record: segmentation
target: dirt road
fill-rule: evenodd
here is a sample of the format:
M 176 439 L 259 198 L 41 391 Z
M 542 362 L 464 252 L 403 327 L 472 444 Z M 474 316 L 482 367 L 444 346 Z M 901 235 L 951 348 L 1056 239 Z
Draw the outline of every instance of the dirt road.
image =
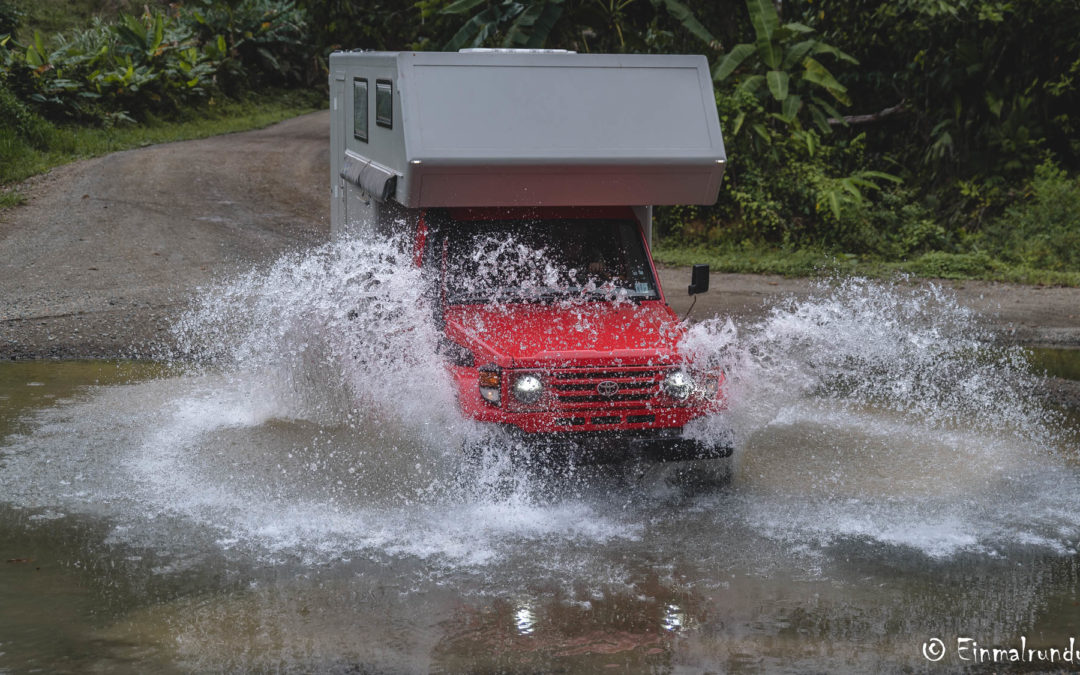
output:
M 257 131 L 127 151 L 64 166 L 27 183 L 28 204 L 0 213 L 0 354 L 1 358 L 112 357 L 145 353 L 145 346 L 166 337 L 166 328 L 199 286 L 237 270 L 273 259 L 285 251 L 326 241 L 329 229 L 329 114 L 322 111 Z M 1080 346 L 1080 289 L 1041 288 L 977 282 L 951 284 L 961 301 L 981 311 L 1023 343 Z M 747 275 L 713 274 L 711 292 L 700 298 L 692 316 L 699 318 L 719 313 L 748 318 L 761 314 L 768 303 L 781 295 L 808 293 L 807 280 Z M 675 308 L 682 313 L 690 303 L 682 290 L 690 280 L 688 270 L 662 270 L 662 281 Z

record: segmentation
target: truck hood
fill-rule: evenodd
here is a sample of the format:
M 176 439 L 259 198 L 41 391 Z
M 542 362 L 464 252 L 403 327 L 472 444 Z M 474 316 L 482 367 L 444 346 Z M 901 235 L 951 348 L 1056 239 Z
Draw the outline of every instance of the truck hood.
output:
M 676 346 L 684 331 L 675 313 L 661 301 L 646 301 L 639 304 L 602 302 L 543 304 L 457 305 L 446 307 L 444 314 L 447 334 L 450 339 L 472 350 L 479 364 L 492 361 L 503 367 L 523 367 L 601 364 L 611 365 L 614 359 L 626 365 L 671 363 L 675 361 Z

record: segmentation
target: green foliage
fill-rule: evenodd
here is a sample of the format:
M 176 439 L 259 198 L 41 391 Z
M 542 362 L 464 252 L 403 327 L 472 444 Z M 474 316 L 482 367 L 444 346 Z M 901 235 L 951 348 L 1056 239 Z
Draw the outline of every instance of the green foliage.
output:
M 14 35 L 23 18 L 23 12 L 20 6 L 11 0 L 0 0 L 0 36 L 7 35 Z
M 26 40 L 37 30 L 46 35 L 77 30 L 90 24 L 95 17 L 114 19 L 121 11 L 141 11 L 146 0 L 0 0 L 14 6 L 21 16 L 21 20 L 11 34 Z M 149 4 L 164 4 L 159 0 Z
M 667 23 L 683 31 L 699 44 L 712 45 L 717 41 L 689 6 L 678 0 L 613 0 L 609 2 L 578 0 L 456 0 L 438 10 L 443 14 L 469 16 L 442 47 L 449 51 L 467 47 L 539 48 L 548 47 L 570 48 L 578 51 L 621 52 L 657 51 L 659 45 L 671 46 L 675 36 L 661 26 Z M 432 2 L 419 3 L 430 13 L 435 7 Z
M 1041 0 L 1037 2 L 1007 2 L 1003 0 L 896 0 L 874 4 L 861 0 L 832 0 L 806 9 L 819 12 L 822 30 L 860 59 L 866 66 L 848 80 L 857 107 L 873 111 L 904 100 L 906 112 L 893 119 L 872 142 L 891 153 L 900 163 L 913 168 L 932 189 L 952 186 L 957 179 L 981 182 L 992 176 L 1027 177 L 1046 149 L 1053 149 L 1069 167 L 1077 168 L 1080 152 L 1077 136 L 1080 60 L 1080 13 L 1072 0 Z
M 1036 168 L 1034 177 L 1025 189 L 1025 199 L 1012 205 L 994 222 L 982 232 L 978 242 L 1005 261 L 1038 269 L 1080 271 L 1080 178 L 1070 176 L 1048 158 Z
M 303 15 L 292 0 L 237 0 L 232 3 L 198 0 L 182 9 L 149 9 L 139 17 L 121 13 L 113 22 L 95 18 L 89 27 L 48 39 L 36 30 L 26 45 L 7 38 L 2 65 L 10 89 L 49 120 L 107 125 L 146 119 L 152 115 L 170 115 L 186 106 L 205 101 L 222 88 L 234 93 L 259 86 L 290 86 L 301 81 L 305 49 Z
M 8 88 L 4 80 L 0 78 L 0 131 L 13 142 L 17 141 L 29 144 L 30 146 L 40 148 L 44 146 L 51 127 L 49 123 L 32 113 Z
M 448 14 L 459 14 L 474 10 L 479 6 L 484 5 L 483 9 L 470 17 L 445 45 L 446 50 L 455 51 L 463 47 L 478 47 L 496 37 L 502 47 L 540 48 L 545 45 L 554 25 L 562 15 L 565 8 L 563 0 L 535 0 L 527 6 L 513 0 L 507 0 L 489 5 L 483 0 L 458 0 L 441 10 Z
M 654 258 L 659 263 L 673 265 L 709 264 L 714 272 L 757 274 L 774 274 L 786 276 L 811 276 L 852 273 L 857 269 L 857 262 L 850 258 L 839 257 L 814 248 L 785 248 L 751 244 L 712 246 L 684 246 L 662 239 L 653 249 Z
M 204 45 L 210 59 L 216 63 L 220 85 L 227 89 L 250 88 L 267 85 L 290 86 L 305 83 L 313 71 L 312 64 L 308 63 L 307 19 L 294 0 L 195 0 L 186 5 L 179 19 L 192 30 L 199 44 Z
M 28 45 L 18 45 L 4 54 L 4 69 L 12 86 L 22 97 L 50 119 L 110 124 L 144 117 L 148 114 L 175 110 L 178 106 L 206 97 L 214 68 L 209 56 L 194 43 L 190 31 L 173 16 L 155 12 L 136 18 L 125 14 L 113 25 L 96 19 L 88 29 L 78 31 L 69 36 L 57 35 L 51 48 L 37 31 Z
M 26 203 L 26 197 L 21 192 L 14 190 L 0 190 L 0 209 L 9 208 Z
M 846 89 L 816 57 L 827 55 L 851 64 L 859 64 L 853 57 L 814 36 L 816 30 L 799 22 L 782 23 L 772 0 L 745 0 L 755 35 L 754 42 L 737 44 L 720 59 L 713 71 L 714 78 L 721 83 L 733 77 L 739 89 L 754 94 L 762 103 L 756 114 L 749 117 L 749 122 L 756 133 L 768 142 L 770 136 L 764 130 L 766 116 L 789 126 L 798 124 L 800 114 L 807 115 L 824 135 L 830 133 L 828 115 L 839 116 L 833 106 L 821 97 L 827 94 L 836 103 L 846 105 L 850 103 Z M 733 132 L 737 133 L 748 120 L 745 112 L 735 119 Z M 746 69 L 747 65 L 756 65 L 755 70 Z
M 985 252 L 965 253 L 951 253 L 939 251 L 932 251 L 921 255 L 904 268 L 920 276 L 947 279 L 962 279 L 985 278 L 1002 267 Z

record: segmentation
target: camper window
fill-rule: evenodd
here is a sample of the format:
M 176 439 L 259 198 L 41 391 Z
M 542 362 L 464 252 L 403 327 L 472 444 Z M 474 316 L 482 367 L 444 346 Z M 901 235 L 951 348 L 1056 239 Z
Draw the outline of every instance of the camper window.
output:
M 376 87 L 376 123 L 380 126 L 388 128 L 392 128 L 393 111 L 392 84 L 389 80 L 377 80 Z
M 365 142 L 368 142 L 368 84 L 367 79 L 354 79 L 353 104 L 353 130 L 355 138 Z

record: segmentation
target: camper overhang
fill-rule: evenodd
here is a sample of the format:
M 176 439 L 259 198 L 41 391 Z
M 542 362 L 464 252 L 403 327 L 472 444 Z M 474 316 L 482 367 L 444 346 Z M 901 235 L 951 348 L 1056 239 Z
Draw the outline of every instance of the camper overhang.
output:
M 716 202 L 726 158 L 707 61 L 703 56 L 641 55 L 598 55 L 563 53 L 403 53 L 335 54 L 331 70 L 369 62 L 393 65 L 394 105 L 400 105 L 401 139 L 395 157 L 366 151 L 377 138 L 345 149 L 340 174 L 378 199 L 392 198 L 407 207 L 649 205 L 674 204 L 710 204 Z

